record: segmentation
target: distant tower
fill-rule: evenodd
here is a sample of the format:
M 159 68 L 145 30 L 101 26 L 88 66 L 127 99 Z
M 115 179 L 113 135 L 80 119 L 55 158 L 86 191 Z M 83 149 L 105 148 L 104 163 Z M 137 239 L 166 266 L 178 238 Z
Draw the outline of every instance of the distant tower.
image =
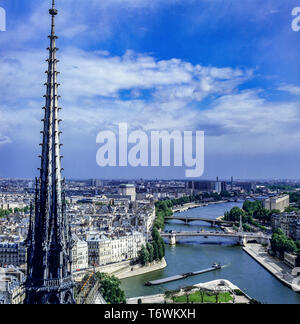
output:
M 64 181 L 62 181 L 61 173 L 60 138 L 59 125 L 58 88 L 57 77 L 58 73 L 56 69 L 57 62 L 56 55 L 57 50 L 56 43 L 57 36 L 55 34 L 55 17 L 58 12 L 55 8 L 55 0 L 52 0 L 52 8 L 48 11 L 52 17 L 52 25 L 51 29 L 48 65 L 45 101 L 45 112 L 43 121 L 44 127 L 42 132 L 43 136 L 40 175 L 39 179 L 36 179 L 35 198 L 35 207 L 31 209 L 30 225 L 27 239 L 28 251 L 28 268 L 26 286 L 26 304 L 74 304 L 72 272 L 72 258 L 71 254 L 73 242 L 72 241 L 71 232 L 66 212 L 66 207 L 64 189 Z
M 220 180 L 219 182 L 219 177 L 216 178 L 215 191 L 219 194 L 220 194 L 222 190 Z
M 231 178 L 231 191 L 233 191 L 233 175 Z

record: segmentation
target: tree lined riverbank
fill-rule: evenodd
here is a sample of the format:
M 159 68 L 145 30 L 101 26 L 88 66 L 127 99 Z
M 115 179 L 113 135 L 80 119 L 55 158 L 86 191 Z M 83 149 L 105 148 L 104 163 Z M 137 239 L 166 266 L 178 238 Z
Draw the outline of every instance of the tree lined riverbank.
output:
M 248 254 L 262 266 L 274 276 L 281 282 L 288 287 L 292 289 L 296 292 L 300 292 L 300 279 L 293 276 L 290 268 L 281 261 L 275 258 L 270 256 L 267 252 L 265 248 L 260 245 L 256 244 L 250 244 L 242 249 Z
M 167 290 L 175 290 L 182 287 L 194 285 L 199 283 L 199 281 L 204 282 L 212 281 L 218 279 L 227 279 L 239 287 L 250 296 L 263 303 L 300 304 L 300 295 L 294 292 L 282 284 L 252 258 L 239 247 L 234 246 L 235 242 L 228 239 L 212 238 L 207 239 L 198 237 L 194 238 L 183 239 L 176 247 L 166 246 L 166 261 L 168 265 L 166 268 L 138 276 L 122 280 L 122 288 L 125 290 L 127 298 L 141 296 L 157 295 L 162 294 Z M 175 275 L 179 273 L 183 273 L 197 270 L 203 268 L 209 267 L 216 261 L 227 266 L 219 272 L 205 274 L 200 277 L 192 277 L 181 281 L 170 283 L 160 286 L 144 287 L 145 282 Z M 214 219 L 235 207 L 242 207 L 242 203 L 226 203 L 224 204 L 211 205 L 199 208 L 192 209 L 176 215 L 191 217 L 202 217 Z M 190 225 L 185 225 L 180 222 L 175 221 L 171 224 L 167 224 L 165 230 L 184 231 L 188 230 L 193 231 L 197 231 L 206 230 L 210 228 L 208 224 L 199 222 L 195 222 Z
M 129 278 L 149 273 L 166 268 L 167 266 L 166 260 L 163 257 L 163 259 L 159 261 L 155 261 L 151 263 L 146 266 L 136 265 L 132 267 L 133 266 L 128 266 L 127 268 L 123 269 L 115 275 L 117 278 L 122 279 Z

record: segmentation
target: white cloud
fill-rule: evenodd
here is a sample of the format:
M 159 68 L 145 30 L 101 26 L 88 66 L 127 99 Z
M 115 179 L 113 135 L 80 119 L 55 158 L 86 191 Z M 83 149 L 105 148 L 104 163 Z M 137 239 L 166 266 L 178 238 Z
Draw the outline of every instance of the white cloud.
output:
M 131 128 L 149 130 L 162 129 L 177 130 L 206 130 L 208 143 L 207 149 L 211 151 L 233 152 L 240 153 L 246 148 L 252 152 L 294 149 L 298 144 L 300 133 L 297 126 L 300 121 L 298 101 L 270 102 L 263 98 L 261 90 L 239 90 L 239 86 L 254 76 L 255 71 L 229 67 L 221 68 L 209 66 L 194 65 L 179 59 L 159 60 L 148 54 L 139 54 L 129 51 L 122 56 L 112 56 L 106 51 L 87 52 L 76 48 L 69 48 L 59 53 L 60 64 L 58 68 L 63 73 L 58 77 L 61 84 L 63 129 L 65 138 L 74 143 L 88 140 L 93 142 L 97 133 L 101 130 L 113 127 L 120 122 L 127 122 Z M 8 139 L 35 143 L 41 126 L 42 111 L 45 76 L 47 63 L 40 64 L 47 54 L 43 51 L 10 51 L 0 57 L 1 72 L 0 77 L 0 94 L 2 101 L 0 105 L 0 124 L 2 143 L 8 143 Z M 279 89 L 299 94 L 298 86 L 284 85 Z
M 221 69 L 213 67 L 203 67 L 199 65 L 193 65 L 178 59 L 156 61 L 151 55 L 137 54 L 129 51 L 120 57 L 110 57 L 107 52 L 88 52 L 74 48 L 70 48 L 58 54 L 61 62 L 57 68 L 62 72 L 60 80 L 63 84 L 63 94 L 67 99 L 76 101 L 81 97 L 87 97 L 91 98 L 97 96 L 118 98 L 120 90 L 134 90 L 133 94 L 135 98 L 138 91 L 143 90 L 153 91 L 157 99 L 171 99 L 200 100 L 211 93 L 220 94 L 229 92 L 250 77 L 252 71 L 235 70 L 231 68 Z M 13 51 L 0 58 L 0 62 L 2 70 L 0 77 L 1 88 L 0 93 L 3 101 L 12 101 L 16 98 L 37 98 L 37 94 L 41 92 L 41 86 L 45 79 L 42 73 L 48 65 L 41 66 L 41 62 L 46 56 L 45 52 L 29 51 Z
M 11 139 L 9 137 L 0 135 L 0 146 L 6 144 L 11 143 Z
M 228 154 L 234 153 L 239 155 L 244 153 L 248 155 L 263 154 L 283 152 L 290 152 L 298 148 L 300 144 L 300 131 L 298 126 L 300 121 L 300 101 L 269 102 L 262 97 L 259 90 L 247 90 L 234 94 L 226 95 L 216 100 L 213 108 L 209 110 L 202 112 L 200 122 L 209 126 L 213 129 L 212 137 L 209 141 L 208 147 L 211 152 L 216 152 Z M 219 136 L 215 137 L 218 132 L 220 128 Z
M 300 96 L 300 86 L 292 85 L 283 85 L 279 87 L 278 90 L 283 91 L 289 92 L 290 93 L 294 95 Z
M 139 54 L 129 51 L 120 57 L 111 57 L 108 52 L 86 52 L 72 47 L 59 53 L 60 63 L 57 68 L 62 72 L 58 79 L 62 86 L 59 90 L 62 95 L 62 115 L 64 122 L 63 126 L 70 132 L 80 138 L 94 134 L 104 128 L 109 128 L 119 122 L 127 122 L 131 128 L 154 129 L 176 129 L 187 130 L 194 129 L 201 118 L 196 107 L 192 108 L 190 104 L 199 103 L 208 96 L 213 95 L 219 96 L 230 93 L 240 84 L 250 77 L 252 71 L 245 71 L 229 68 L 221 69 L 214 67 L 205 67 L 176 59 L 158 61 L 152 56 L 144 54 Z M 47 65 L 46 61 L 42 67 L 40 62 L 46 56 L 44 52 L 34 51 L 12 51 L 0 58 L 0 63 L 2 70 L 0 77 L 0 94 L 2 101 L 0 108 L 0 124 L 6 135 L 11 137 L 29 141 L 37 140 L 33 130 L 37 133 L 41 127 L 40 120 L 42 116 L 43 94 L 45 90 L 44 84 L 46 77 L 45 72 Z M 127 91 L 125 101 L 120 92 L 123 90 Z

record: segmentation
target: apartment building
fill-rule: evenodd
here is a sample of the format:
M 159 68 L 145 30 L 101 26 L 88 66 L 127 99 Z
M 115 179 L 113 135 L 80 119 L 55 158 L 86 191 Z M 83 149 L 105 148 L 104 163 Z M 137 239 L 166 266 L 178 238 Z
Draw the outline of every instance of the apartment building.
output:
M 82 270 L 88 268 L 89 264 L 88 263 L 88 246 L 87 242 L 80 240 L 79 239 L 76 235 L 73 235 L 74 245 L 72 249 L 72 270 L 75 271 Z
M 146 239 L 143 233 L 137 232 L 133 232 L 131 233 L 127 233 L 121 236 L 119 235 L 113 235 L 109 236 L 105 235 L 101 235 L 97 233 L 93 233 L 88 235 L 87 239 L 89 259 L 89 265 L 94 266 L 103 265 L 120 262 L 126 260 L 131 260 L 137 258 L 139 252 L 142 246 L 146 244 Z
M 26 263 L 27 254 L 27 250 L 25 245 L 24 242 L 13 243 L 9 243 L 3 242 L 5 243 L 0 243 L 0 266 L 3 267 L 10 265 L 16 266 L 20 266 Z

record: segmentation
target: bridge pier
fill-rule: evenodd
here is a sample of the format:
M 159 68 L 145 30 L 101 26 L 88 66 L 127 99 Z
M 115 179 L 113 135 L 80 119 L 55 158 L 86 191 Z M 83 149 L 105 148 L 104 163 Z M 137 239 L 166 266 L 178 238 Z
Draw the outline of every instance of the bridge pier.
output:
M 247 245 L 248 241 L 256 241 L 258 244 L 267 245 L 268 249 L 271 247 L 271 242 L 269 238 L 267 237 L 259 236 L 255 237 L 247 235 L 248 234 L 241 234 L 239 237 L 239 243 L 242 247 L 243 246 Z
M 244 235 L 241 235 L 239 238 L 239 245 L 242 246 L 246 246 L 247 242 L 247 241 Z
M 173 234 L 169 236 L 169 245 L 174 246 L 176 245 L 176 235 Z

